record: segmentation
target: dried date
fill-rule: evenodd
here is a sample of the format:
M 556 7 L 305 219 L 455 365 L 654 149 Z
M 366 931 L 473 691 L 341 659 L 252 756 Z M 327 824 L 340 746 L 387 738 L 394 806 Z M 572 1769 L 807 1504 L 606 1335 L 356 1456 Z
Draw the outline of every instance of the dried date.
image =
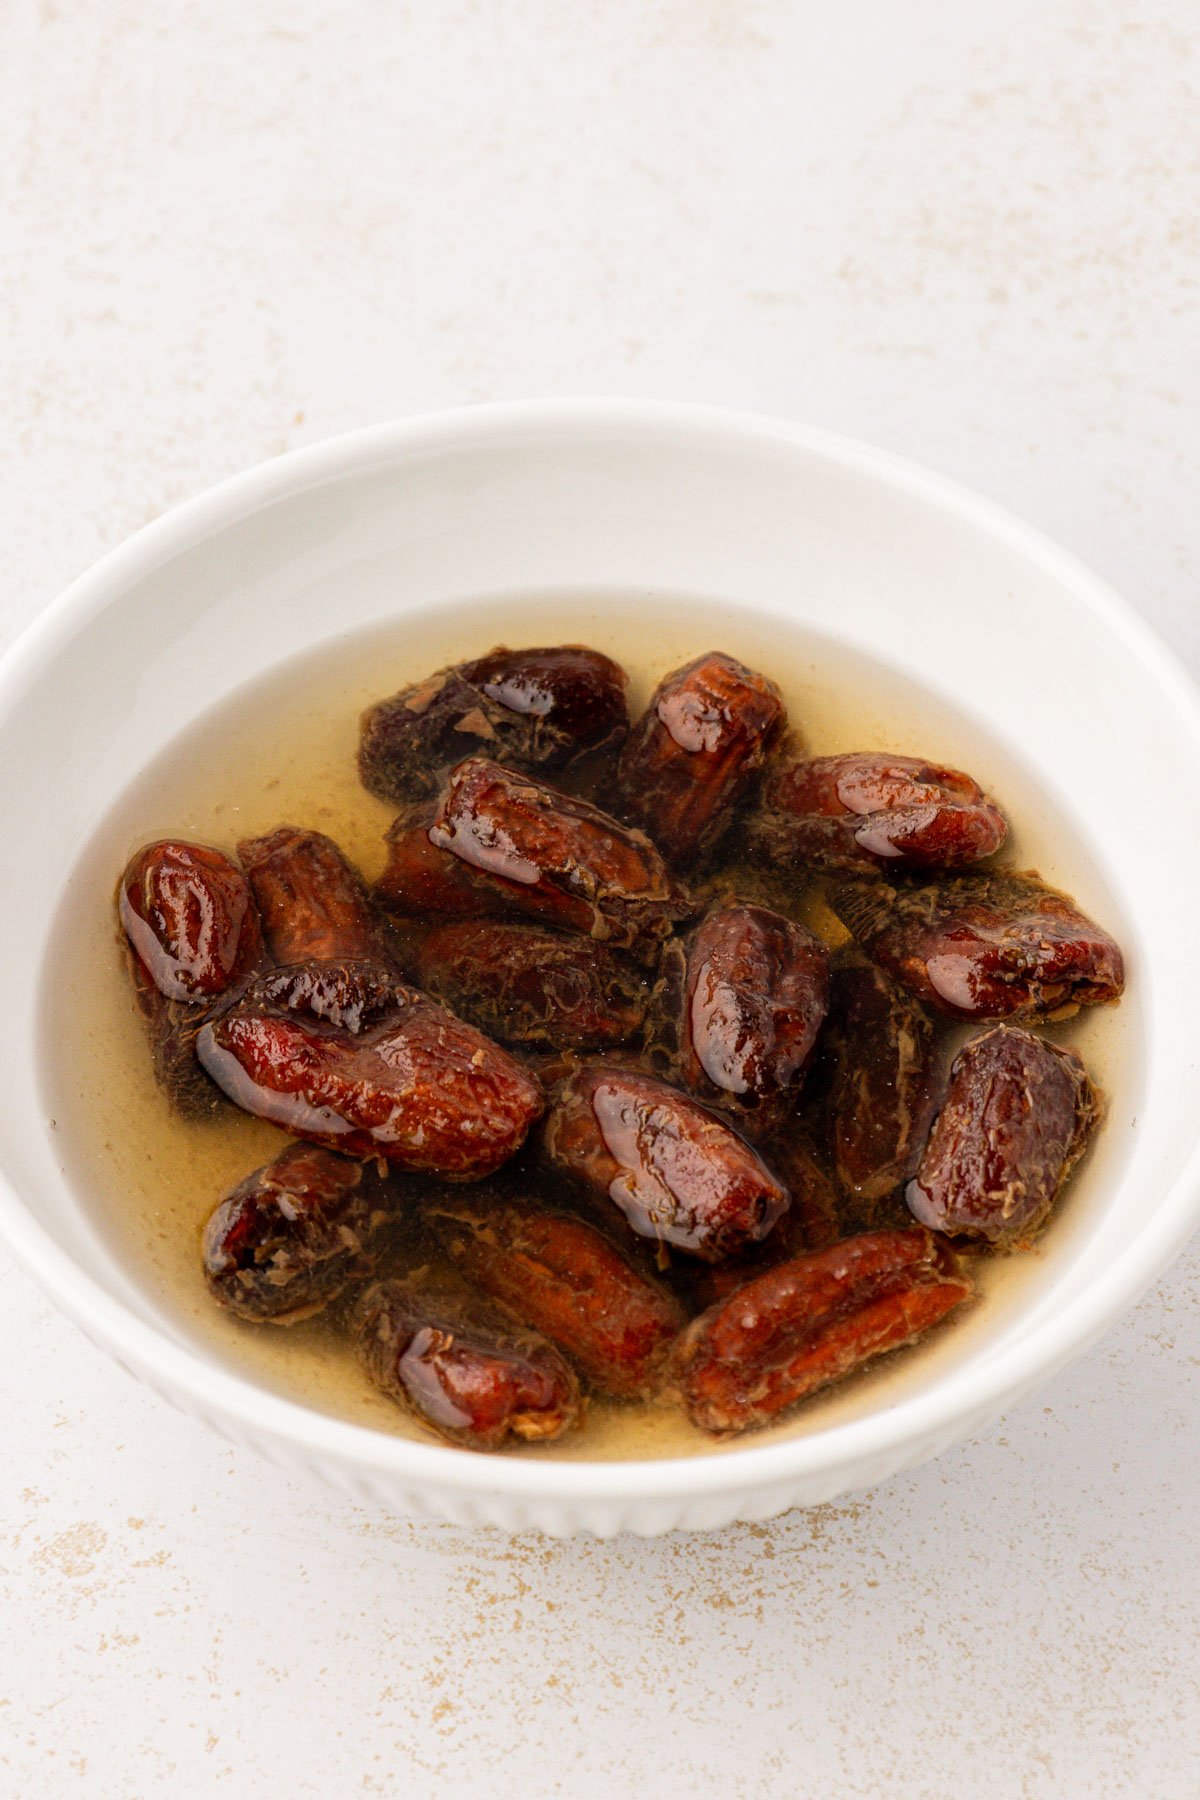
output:
M 467 1180 L 491 1174 L 519 1148 L 544 1105 L 540 1086 L 509 1054 L 423 994 L 396 981 L 387 966 L 365 963 L 297 965 L 256 978 L 233 1007 L 203 1027 L 196 1048 L 201 1062 L 215 1082 L 242 1108 L 311 1141 L 359 1158 L 381 1157 L 395 1166 Z
M 764 1146 L 769 1163 L 790 1194 L 790 1204 L 768 1236 L 741 1255 L 717 1264 L 690 1264 L 684 1276 L 690 1294 L 700 1307 L 708 1307 L 777 1263 L 824 1248 L 846 1235 L 841 1202 L 833 1181 L 808 1145 L 793 1133 L 770 1139 Z
M 1030 1240 L 1044 1224 L 1073 1167 L 1084 1152 L 1099 1116 L 1098 1096 L 1078 1055 L 1020 1028 L 1001 1026 L 972 1041 L 955 1060 L 948 1091 L 907 1194 L 909 1209 L 921 1223 L 949 1234 L 978 1239 L 1005 1249 Z
M 551 1162 L 598 1195 L 614 1201 L 636 1233 L 678 1247 L 706 1261 L 718 1261 L 765 1237 L 788 1207 L 788 1193 L 751 1146 L 715 1113 L 680 1091 L 651 1076 L 609 1063 L 579 1069 L 561 1088 L 547 1122 L 544 1145 Z
M 497 1450 L 513 1438 L 528 1443 L 554 1440 L 581 1420 L 582 1408 L 577 1379 L 556 1348 L 541 1336 L 515 1323 L 485 1302 L 416 1275 L 375 1283 L 356 1307 L 353 1329 L 358 1353 L 376 1387 L 448 1443 L 478 1450 Z
M 626 741 L 618 766 L 618 785 L 623 813 L 650 832 L 670 862 L 687 867 L 710 852 L 732 821 L 733 815 L 783 730 L 787 716 L 777 684 L 726 655 L 714 652 L 700 657 L 663 679 Z
M 970 1296 L 973 1288 L 948 1249 L 925 1230 L 913 1229 L 850 1237 L 820 1252 L 775 1265 L 694 1320 L 679 1340 L 674 1373 L 692 1423 L 711 1433 L 724 1434 L 764 1425 L 809 1394 L 844 1378 L 877 1355 L 914 1341 Z
M 925 1003 L 953 1018 L 1067 1017 L 1083 1005 L 1101 1004 L 1118 998 L 1125 986 L 1122 953 L 1111 937 L 1085 917 L 1069 897 L 1046 886 L 1033 874 L 998 871 L 944 878 L 927 884 L 893 885 L 878 880 L 835 882 L 829 893 L 833 909 L 869 955 Z
M 836 1069 L 830 1103 L 833 1149 L 838 1177 L 849 1193 L 864 1201 L 875 1201 L 892 1193 L 914 1173 L 935 1107 L 933 1025 L 917 1000 L 879 967 L 856 961 L 839 966 L 834 975 L 831 1026 Z
M 685 1324 L 685 1313 L 672 1293 L 637 1268 L 597 1227 L 579 1217 L 523 1201 L 464 1195 L 424 1210 L 449 1258 L 468 1280 L 558 1346 L 577 1365 L 594 1391 L 619 1398 L 645 1397 L 657 1383 L 668 1348 Z
M 267 945 L 276 964 L 387 958 L 389 947 L 361 876 L 331 839 L 320 833 L 286 825 L 265 836 L 240 841 L 238 854 L 251 882 Z
M 429 829 L 434 812 L 428 807 L 409 810 L 398 817 L 387 834 L 388 864 L 372 889 L 375 902 L 388 912 L 402 918 L 443 920 L 495 916 L 505 911 L 504 895 L 475 879 L 469 866 L 431 843 Z

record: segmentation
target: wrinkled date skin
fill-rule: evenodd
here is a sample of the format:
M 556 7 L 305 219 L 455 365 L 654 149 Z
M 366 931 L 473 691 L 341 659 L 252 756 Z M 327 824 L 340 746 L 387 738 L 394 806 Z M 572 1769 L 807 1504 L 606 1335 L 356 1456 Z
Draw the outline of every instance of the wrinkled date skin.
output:
M 401 803 L 434 793 L 451 765 L 475 753 L 483 753 L 514 768 L 551 771 L 565 768 L 583 752 L 613 745 L 627 732 L 626 673 L 608 657 L 581 646 L 512 650 L 500 648 L 483 657 L 441 671 L 368 709 L 362 719 L 359 764 L 363 785 L 381 798 Z
M 789 1192 L 791 1204 L 765 1239 L 742 1255 L 715 1265 L 690 1264 L 685 1274 L 689 1293 L 700 1307 L 708 1307 L 775 1264 L 830 1245 L 846 1234 L 838 1193 L 832 1179 L 805 1142 L 793 1134 L 770 1138 L 763 1147 L 770 1165 Z
M 437 928 L 426 936 L 417 954 L 417 980 L 493 1038 L 518 1045 L 583 1050 L 604 1048 L 630 1040 L 642 1027 L 648 996 L 645 980 L 605 946 L 529 926 L 465 921 Z
M 557 1438 L 581 1419 L 582 1406 L 577 1379 L 553 1344 L 476 1299 L 411 1276 L 373 1284 L 358 1304 L 353 1328 L 357 1350 L 373 1382 L 387 1395 L 448 1443 L 483 1451 L 499 1450 L 510 1439 L 539 1443 Z
M 922 1223 L 947 1234 L 979 1239 L 999 1248 L 1010 1248 L 1031 1239 L 1045 1222 L 1074 1165 L 1082 1155 L 1098 1120 L 1099 1102 L 1082 1061 L 1075 1053 L 1019 1028 L 1001 1026 L 972 1041 L 955 1060 L 948 1091 L 907 1194 L 910 1211 Z
M 777 864 L 794 868 L 843 871 L 884 868 L 957 868 L 974 864 L 996 853 L 1007 837 L 1007 821 L 970 775 L 916 758 L 864 752 L 809 759 L 792 757 L 773 770 L 763 784 L 762 809 L 749 831 L 750 846 Z
M 763 907 L 743 905 L 715 911 L 693 933 L 686 946 L 676 1038 L 679 1046 L 679 1072 L 685 1085 L 703 1099 L 731 1105 L 748 1119 L 757 1108 L 770 1112 L 796 1088 L 809 1061 L 829 1006 L 829 964 L 824 946 L 804 928 Z
M 828 896 L 835 912 L 870 956 L 926 1003 L 947 1016 L 968 1020 L 1031 1016 L 1068 1017 L 1081 1006 L 1115 1001 L 1124 989 L 1124 966 L 1120 949 L 1109 935 L 1086 918 L 1071 900 L 1030 874 L 1003 872 L 948 877 L 938 882 L 908 886 L 872 881 L 834 883 Z
M 472 1195 L 426 1208 L 426 1216 L 451 1260 L 468 1280 L 558 1346 L 575 1363 L 595 1392 L 624 1399 L 647 1396 L 658 1383 L 667 1350 L 687 1322 L 681 1305 L 667 1289 L 634 1267 L 601 1231 L 582 1218 L 521 1201 L 506 1202 Z
M 915 1340 L 970 1296 L 973 1288 L 948 1249 L 925 1231 L 909 1229 L 847 1238 L 825 1250 L 776 1265 L 695 1319 L 682 1336 L 674 1361 L 678 1386 L 692 1423 L 713 1434 L 726 1434 L 764 1425 L 804 1397 L 847 1376 L 875 1356 Z
M 749 1144 L 711 1110 L 657 1078 L 608 1063 L 584 1067 L 564 1084 L 551 1111 L 545 1132 L 545 1149 L 552 1163 L 619 1207 L 636 1233 L 685 1250 L 705 1261 L 718 1261 L 765 1237 L 788 1207 L 788 1193 Z
M 290 964 L 314 961 L 342 962 L 361 959 L 387 959 L 387 944 L 361 877 L 330 838 L 317 832 L 284 825 L 271 834 L 238 843 L 239 857 L 250 879 L 268 948 L 276 964 Z
M 852 962 L 838 968 L 834 974 L 831 1025 L 836 1067 L 830 1104 L 833 1149 L 838 1178 L 850 1194 L 869 1202 L 890 1194 L 913 1174 L 934 1112 L 934 1035 L 932 1023 L 917 1000 L 881 969 L 868 963 Z
M 693 904 L 669 874 L 657 850 L 643 833 L 629 829 L 590 803 L 555 791 L 484 758 L 466 760 L 452 771 L 429 830 L 430 843 L 470 870 L 475 879 L 503 899 L 506 910 L 534 915 L 545 923 L 645 955 L 653 952 L 677 920 L 688 915 Z
M 196 1052 L 209 1075 L 239 1106 L 308 1140 L 359 1158 L 381 1157 L 395 1166 L 469 1181 L 492 1173 L 519 1148 L 544 1105 L 541 1087 L 509 1054 L 424 995 L 396 981 L 385 964 L 304 964 L 257 977 L 231 1009 L 202 1028 Z
M 142 848 L 127 866 L 118 893 L 118 910 L 126 941 L 130 974 L 136 1000 L 146 1024 L 157 1079 L 180 1116 L 198 1120 L 218 1112 L 222 1099 L 195 1058 L 196 1037 L 213 1005 L 247 978 L 264 960 L 262 934 L 253 896 L 244 873 L 220 850 L 168 839 Z
M 372 1272 L 374 1253 L 392 1216 L 387 1189 L 372 1167 L 312 1145 L 294 1144 L 239 1184 L 216 1208 L 204 1228 L 202 1243 L 204 1270 L 209 1291 L 221 1306 L 245 1321 L 292 1324 L 318 1313 L 354 1281 Z
M 623 812 L 650 832 L 670 862 L 686 867 L 710 853 L 732 820 L 733 814 L 783 731 L 787 715 L 776 683 L 723 654 L 714 651 L 665 677 L 624 744 L 617 771 Z

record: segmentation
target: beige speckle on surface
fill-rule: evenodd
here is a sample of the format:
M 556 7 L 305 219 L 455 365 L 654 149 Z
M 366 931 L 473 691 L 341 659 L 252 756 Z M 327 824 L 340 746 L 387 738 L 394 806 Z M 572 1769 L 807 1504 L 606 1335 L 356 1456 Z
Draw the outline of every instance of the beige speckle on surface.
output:
M 0 645 L 99 553 L 179 499 L 254 461 L 362 422 L 458 401 L 580 391 L 705 399 L 789 413 L 925 459 L 1023 512 L 1096 565 L 1198 666 L 1197 495 L 1200 491 L 1200 15 L 1190 1 L 1012 0 L 1001 11 L 937 0 L 818 7 L 781 0 L 347 0 L 10 3 L 0 29 Z M 647 1543 L 511 1539 L 367 1515 L 205 1434 L 99 1358 L 11 1266 L 0 1267 L 4 1455 L 0 1472 L 0 1792 L 22 1796 L 403 1794 L 406 1800 L 621 1800 L 625 1796 L 969 1800 L 1194 1800 L 1198 1754 L 1200 1259 L 1194 1249 L 1088 1357 L 978 1440 L 866 1496 L 764 1525 Z

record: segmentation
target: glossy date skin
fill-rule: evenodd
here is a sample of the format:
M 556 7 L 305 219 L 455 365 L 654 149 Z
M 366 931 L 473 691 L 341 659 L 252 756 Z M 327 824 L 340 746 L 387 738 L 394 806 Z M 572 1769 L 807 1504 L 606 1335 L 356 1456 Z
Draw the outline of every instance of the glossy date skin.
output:
M 544 1148 L 552 1163 L 594 1193 L 615 1203 L 637 1234 L 684 1250 L 704 1261 L 717 1262 L 764 1238 L 787 1209 L 788 1193 L 752 1147 L 720 1117 L 684 1093 L 651 1076 L 611 1063 L 582 1067 L 561 1086 L 545 1127 Z
M 657 1386 L 668 1350 L 687 1320 L 677 1297 L 640 1270 L 596 1227 L 580 1217 L 524 1201 L 466 1195 L 425 1208 L 425 1215 L 452 1262 L 469 1281 L 559 1347 L 579 1369 L 594 1392 L 623 1399 L 646 1397 Z
M 545 1103 L 539 1085 L 509 1054 L 423 994 L 397 981 L 386 965 L 364 962 L 343 965 L 311 964 L 280 969 L 255 979 L 232 1008 L 204 1026 L 196 1050 L 209 1075 L 237 1105 L 307 1140 L 358 1158 L 382 1158 L 395 1167 L 437 1173 L 449 1179 L 472 1180 L 492 1173 L 518 1150 Z
M 935 1041 L 932 1023 L 917 1000 L 886 973 L 872 964 L 854 961 L 839 967 L 834 974 L 831 1024 L 835 1069 L 830 1105 L 833 1150 L 838 1178 L 850 1194 L 870 1202 L 892 1193 L 913 1174 L 934 1112 Z
M 794 1095 L 810 1059 L 829 1006 L 829 962 L 825 947 L 805 928 L 762 906 L 742 905 L 718 909 L 706 918 L 682 947 L 671 944 L 665 962 L 662 1003 L 676 1013 L 667 1030 L 677 1048 L 679 1077 L 699 1098 L 728 1107 L 751 1128 L 757 1114 L 764 1127 Z M 670 962 L 682 962 L 682 971 L 673 975 Z
M 599 1050 L 628 1041 L 642 1028 L 648 996 L 645 980 L 604 945 L 528 926 L 495 922 L 462 921 L 437 928 L 425 937 L 416 954 L 417 982 L 492 1037 L 515 1045 L 555 1049 Z
M 1048 887 L 1032 874 L 997 871 L 910 885 L 893 885 L 880 881 L 842 881 L 830 887 L 829 903 L 869 956 L 930 1007 L 950 1017 L 969 1020 L 1070 1016 L 1081 1006 L 1107 1003 L 1120 997 L 1124 986 L 1124 959 L 1115 941 L 1085 916 L 1067 896 Z
M 643 833 L 626 827 L 590 803 L 551 789 L 484 758 L 472 758 L 454 768 L 440 797 L 429 832 L 430 844 L 458 861 L 484 889 L 503 902 L 506 911 L 528 914 L 551 926 L 651 956 L 676 923 L 693 909 L 690 897 L 674 882 L 654 845 Z
M 264 949 L 257 911 L 247 879 L 234 862 L 218 850 L 178 840 L 165 840 L 143 847 L 128 864 L 118 891 L 118 910 L 125 937 L 128 968 L 135 998 L 146 1025 L 156 1077 L 176 1112 L 187 1119 L 202 1120 L 220 1111 L 221 1096 L 195 1058 L 196 1038 L 212 1008 L 264 962 Z
M 847 1234 L 842 1203 L 834 1182 L 807 1142 L 792 1130 L 769 1138 L 762 1147 L 767 1161 L 790 1195 L 790 1205 L 766 1237 L 741 1255 L 716 1264 L 690 1264 L 684 1276 L 689 1294 L 700 1308 L 708 1307 L 776 1264 L 827 1247 Z
M 629 735 L 618 764 L 618 784 L 623 814 L 648 830 L 670 863 L 686 868 L 712 852 L 783 731 L 787 716 L 777 684 L 722 653 L 712 651 L 664 678 Z
M 320 833 L 286 825 L 265 836 L 240 841 L 237 850 L 252 887 L 268 949 L 276 964 L 290 964 L 314 961 L 341 962 L 362 959 L 386 959 L 388 946 L 361 876 L 331 839 Z
M 911 1229 L 846 1238 L 829 1248 L 776 1265 L 695 1319 L 682 1336 L 674 1360 L 676 1381 L 691 1422 L 707 1432 L 723 1435 L 767 1424 L 806 1396 L 849 1375 L 874 1357 L 916 1340 L 972 1294 L 972 1286 L 949 1250 L 925 1230 Z
M 763 783 L 761 810 L 749 829 L 751 849 L 784 867 L 830 871 L 967 867 L 993 855 L 1005 841 L 1008 822 L 969 774 L 917 758 L 862 751 L 821 758 L 791 757 L 775 768 Z
M 476 879 L 470 867 L 430 842 L 429 828 L 433 818 L 432 805 L 408 810 L 396 818 L 387 835 L 388 864 L 372 890 L 375 903 L 396 917 L 419 920 L 467 919 L 503 915 L 506 909 L 504 894 Z
M 485 1301 L 417 1274 L 373 1284 L 355 1308 L 353 1331 L 357 1351 L 375 1386 L 438 1436 L 460 1447 L 485 1451 L 499 1450 L 510 1440 L 539 1443 L 555 1439 L 580 1421 L 583 1412 L 577 1378 L 554 1346 Z
M 515 650 L 500 649 L 439 672 L 368 709 L 361 723 L 359 767 L 364 786 L 381 798 L 403 803 L 435 793 L 446 771 L 458 761 L 478 752 L 525 771 L 561 771 L 584 752 L 614 744 L 628 729 L 625 672 L 610 658 L 580 645 Z
M 205 1225 L 202 1240 L 203 1267 L 210 1294 L 224 1309 L 251 1323 L 293 1324 L 320 1312 L 353 1282 L 372 1272 L 374 1256 L 393 1213 L 388 1190 L 372 1167 L 309 1144 L 293 1144 L 240 1183 L 217 1207 Z
M 976 1239 L 998 1248 L 1014 1248 L 1031 1240 L 1045 1223 L 1075 1164 L 1085 1151 L 1099 1116 L 1099 1100 L 1079 1055 L 1019 1028 L 1001 1026 L 972 1041 L 955 1060 L 948 1091 L 907 1194 L 909 1209 L 921 1223 L 951 1235 Z

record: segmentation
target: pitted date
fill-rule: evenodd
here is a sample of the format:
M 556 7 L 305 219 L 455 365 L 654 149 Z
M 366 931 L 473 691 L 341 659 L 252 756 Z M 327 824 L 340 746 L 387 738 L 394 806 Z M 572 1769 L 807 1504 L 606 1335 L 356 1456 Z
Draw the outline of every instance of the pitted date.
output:
M 435 929 L 426 936 L 416 956 L 418 982 L 494 1038 L 517 1045 L 581 1050 L 601 1049 L 627 1041 L 642 1028 L 648 995 L 645 980 L 605 946 L 530 926 L 492 922 L 463 921 Z
M 341 962 L 359 959 L 387 959 L 387 946 L 362 878 L 331 839 L 321 833 L 284 825 L 268 835 L 239 842 L 239 856 L 251 882 L 268 948 L 276 964 L 290 964 L 317 961 Z
M 788 1207 L 788 1193 L 751 1146 L 716 1114 L 665 1082 L 612 1063 L 583 1067 L 562 1086 L 548 1118 L 544 1143 L 551 1162 L 596 1194 L 614 1201 L 637 1234 L 683 1249 L 705 1261 L 718 1261 L 765 1237 Z
M 840 966 L 834 973 L 831 1021 L 835 1070 L 830 1106 L 834 1155 L 838 1177 L 850 1194 L 872 1202 L 894 1192 L 914 1172 L 935 1108 L 933 1025 L 918 1001 L 883 970 L 869 963 L 854 961 Z
M 355 1281 L 371 1273 L 376 1252 L 393 1214 L 388 1189 L 371 1166 L 307 1144 L 293 1144 L 240 1183 L 216 1208 L 205 1226 L 202 1241 L 204 1272 L 210 1293 L 221 1306 L 245 1321 L 291 1324 L 315 1315 Z
M 685 1085 L 702 1099 L 727 1105 L 750 1124 L 755 1110 L 768 1114 L 793 1095 L 806 1069 L 828 1009 L 830 968 L 824 945 L 803 927 L 759 906 L 740 905 L 721 909 L 708 916 L 678 951 L 673 944 L 667 954 L 683 958 L 682 979 L 673 981 L 669 969 L 664 973 L 664 1001 L 669 1007 L 673 990 L 678 988 L 678 1014 L 672 1034 L 678 1047 L 679 1073 Z
M 1119 997 L 1125 984 L 1122 953 L 1112 938 L 1084 916 L 1069 897 L 1046 886 L 1034 874 L 997 871 L 910 885 L 890 884 L 878 880 L 835 882 L 829 896 L 833 909 L 872 959 L 885 968 L 924 1002 L 952 1018 L 971 1019 L 1071 1016 L 1080 1006 L 1106 1003 Z
M 359 769 L 365 786 L 381 798 L 401 803 L 434 794 L 448 768 L 463 758 L 479 752 L 515 768 L 552 771 L 566 767 L 583 752 L 611 745 L 623 737 L 628 727 L 625 672 L 607 656 L 579 645 L 517 650 L 497 649 L 478 659 L 444 669 L 370 708 L 362 717 Z
M 618 766 L 618 785 L 624 814 L 649 831 L 669 861 L 687 867 L 714 849 L 784 728 L 787 716 L 777 684 L 722 653 L 713 651 L 665 677 L 626 741 Z
M 626 827 L 590 803 L 559 792 L 481 757 L 464 761 L 452 771 L 429 830 L 430 843 L 469 869 L 477 882 L 502 899 L 507 910 L 531 915 L 550 925 L 648 955 L 690 909 L 691 901 L 669 874 L 657 850 L 643 833 Z
M 675 1358 L 676 1379 L 687 1411 L 694 1424 L 712 1434 L 726 1434 L 764 1425 L 809 1394 L 844 1378 L 874 1357 L 917 1339 L 973 1293 L 950 1251 L 925 1230 L 913 1229 L 850 1237 L 820 1252 L 775 1265 L 694 1320 L 680 1339 Z
M 376 1387 L 448 1443 L 476 1450 L 497 1450 L 511 1439 L 539 1443 L 555 1439 L 580 1421 L 583 1411 L 577 1379 L 553 1344 L 481 1300 L 417 1275 L 375 1283 L 356 1306 L 353 1330 L 358 1353 Z
M 657 1384 L 667 1350 L 686 1322 L 680 1303 L 666 1288 L 635 1267 L 600 1230 L 582 1218 L 523 1201 L 466 1195 L 427 1207 L 424 1213 L 455 1266 L 476 1286 L 558 1346 L 575 1363 L 595 1392 L 621 1398 L 645 1397 Z
M 1098 1118 L 1099 1100 L 1078 1054 L 1019 1028 L 1003 1025 L 970 1042 L 953 1064 L 949 1089 L 907 1194 L 909 1209 L 921 1223 L 948 1234 L 982 1240 L 995 1247 L 1010 1248 L 1030 1240 L 1045 1223 L 1060 1192 L 1087 1145 Z
M 884 868 L 958 868 L 977 863 L 996 853 L 1007 837 L 1007 821 L 969 774 L 913 757 L 863 752 L 816 758 L 791 757 L 775 768 L 763 783 L 761 810 L 749 829 L 750 846 L 778 866 L 851 872 Z
M 359 1158 L 379 1157 L 396 1166 L 469 1181 L 492 1173 L 519 1148 L 544 1105 L 541 1087 L 509 1054 L 420 992 L 398 982 L 386 965 L 362 963 L 297 965 L 256 978 L 231 1009 L 205 1025 L 196 1044 L 200 1061 L 211 1077 L 237 1105 L 308 1140 Z

